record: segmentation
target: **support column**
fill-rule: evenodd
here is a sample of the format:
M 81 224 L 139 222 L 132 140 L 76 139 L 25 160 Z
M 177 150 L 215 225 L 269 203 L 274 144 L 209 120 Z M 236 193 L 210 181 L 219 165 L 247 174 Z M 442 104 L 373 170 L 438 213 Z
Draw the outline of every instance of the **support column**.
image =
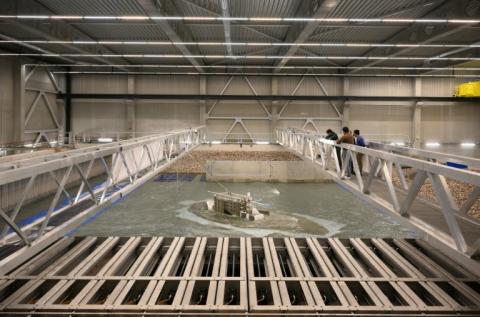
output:
M 347 126 L 349 126 L 350 108 L 350 106 L 349 101 L 344 101 L 343 103 L 342 122 L 342 127 Z M 350 86 L 349 78 L 343 76 L 343 80 L 342 95 L 345 95 L 343 96 L 349 95 Z
M 128 100 L 127 103 L 127 128 L 131 138 L 136 137 L 136 120 L 135 115 L 136 109 L 135 100 Z M 127 84 L 128 94 L 135 94 L 135 75 L 128 75 L 127 82 L 128 80 Z
M 199 110 L 199 120 L 200 125 L 206 125 L 206 121 L 208 117 L 208 115 L 206 111 L 206 103 L 205 99 L 200 101 Z M 206 76 L 202 75 L 200 76 L 199 85 L 199 93 L 204 96 L 207 92 L 207 83 Z
M 421 144 L 421 118 L 422 108 L 423 102 L 415 102 L 413 106 L 412 123 L 412 137 L 411 135 L 412 143 L 412 147 L 419 148 Z M 422 82 L 421 78 L 415 78 L 414 85 L 414 93 L 416 97 L 420 97 L 422 94 Z
M 14 128 L 13 138 L 13 142 L 25 142 L 25 86 L 26 66 L 21 64 L 21 62 L 15 62 L 13 75 L 14 79 L 14 119 L 13 130 Z
M 413 108 L 412 130 L 412 139 L 413 147 L 415 148 L 419 148 L 421 144 L 421 122 L 422 106 L 423 102 L 416 102 Z
M 272 142 L 276 141 L 275 132 L 277 128 L 278 122 L 278 113 L 279 101 L 275 100 L 273 101 L 272 102 L 271 114 L 270 125 L 270 136 L 271 134 L 270 141 Z M 274 95 L 272 96 L 278 95 L 278 78 L 272 76 L 271 81 L 271 95 Z
M 65 117 L 65 123 L 64 128 L 66 133 L 70 135 L 72 133 L 71 118 L 72 120 L 71 107 L 71 100 L 72 102 L 71 93 L 71 75 L 68 69 L 65 75 L 65 97 L 64 101 Z

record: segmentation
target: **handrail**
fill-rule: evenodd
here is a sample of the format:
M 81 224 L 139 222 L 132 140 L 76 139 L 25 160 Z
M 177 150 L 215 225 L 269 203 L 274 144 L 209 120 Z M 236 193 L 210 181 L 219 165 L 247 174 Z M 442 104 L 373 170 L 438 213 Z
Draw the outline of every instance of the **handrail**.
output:
M 368 142 L 370 148 L 378 149 L 383 150 L 390 151 L 394 153 L 402 155 L 411 156 L 424 159 L 431 161 L 450 162 L 462 163 L 468 166 L 469 168 L 480 169 L 480 159 L 469 157 L 432 151 L 427 150 L 401 146 L 386 144 L 375 142 Z

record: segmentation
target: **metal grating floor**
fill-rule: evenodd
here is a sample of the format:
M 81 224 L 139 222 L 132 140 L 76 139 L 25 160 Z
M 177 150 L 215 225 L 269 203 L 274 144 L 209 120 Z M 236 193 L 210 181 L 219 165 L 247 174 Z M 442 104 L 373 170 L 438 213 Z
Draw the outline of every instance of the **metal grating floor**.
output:
M 0 314 L 49 315 L 127 315 L 131 314 L 152 315 L 255 315 L 333 315 L 337 316 L 370 315 L 408 316 L 413 315 L 461 315 L 480 316 L 480 286 L 479 277 L 451 261 L 421 240 L 367 239 L 268 238 L 150 237 L 70 237 L 61 239 L 5 276 L 0 276 Z

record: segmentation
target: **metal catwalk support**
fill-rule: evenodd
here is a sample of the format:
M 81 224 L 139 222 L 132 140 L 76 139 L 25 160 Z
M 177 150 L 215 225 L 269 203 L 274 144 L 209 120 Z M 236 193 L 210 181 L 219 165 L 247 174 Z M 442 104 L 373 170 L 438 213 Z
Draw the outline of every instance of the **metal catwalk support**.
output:
M 394 215 L 404 218 L 431 238 L 467 257 L 473 257 L 479 253 L 480 227 L 479 221 L 466 214 L 480 195 L 480 174 L 477 170 L 480 166 L 480 160 L 455 155 L 445 154 L 371 142 L 368 148 L 345 144 L 337 145 L 334 141 L 326 140 L 321 135 L 298 129 L 290 128 L 288 129 L 277 129 L 277 139 L 278 143 L 292 150 L 306 158 L 318 164 L 336 180 L 355 193 L 368 198 L 371 203 L 389 211 Z M 420 188 L 425 184 L 427 180 L 431 183 L 436 197 L 437 205 L 431 203 L 432 208 L 438 207 L 439 212 L 437 216 L 429 220 L 438 223 L 437 217 L 442 217 L 446 225 L 446 232 L 440 232 L 434 223 L 429 222 L 410 213 L 413 203 L 419 199 Z M 447 178 L 471 185 L 473 189 L 463 206 L 457 206 L 446 181 Z M 476 230 L 477 234 L 468 244 L 465 238 L 465 231 L 459 224 L 460 219 L 467 221 L 470 225 L 467 231 Z M 405 180 L 401 167 L 406 165 L 415 171 L 416 175 L 410 184 Z M 444 163 L 451 160 L 464 164 L 472 168 L 467 170 L 450 167 Z M 355 175 L 351 180 L 345 177 L 347 165 L 352 162 Z M 342 169 L 339 163 L 340 159 L 337 155 L 336 147 L 341 148 L 344 155 Z M 365 169 L 360 172 L 357 156 L 363 156 Z M 393 171 L 400 175 L 398 178 L 401 186 L 394 186 L 393 177 Z M 374 187 L 387 193 L 384 197 L 374 191 Z M 383 187 L 373 186 L 374 181 L 383 183 Z M 405 198 L 400 199 L 400 191 L 405 192 Z
M 37 65 L 30 66 L 22 65 L 22 81 L 20 94 L 23 96 L 21 106 L 24 110 L 22 121 L 23 126 L 21 128 L 24 134 L 36 134 L 34 145 L 43 140 L 48 143 L 53 139 L 56 139 L 61 133 L 63 120 L 59 120 L 59 116 L 56 105 L 52 105 L 52 98 L 54 104 L 57 100 L 56 95 L 61 91 L 60 87 L 54 75 L 48 67 L 37 67 Z M 38 126 L 38 124 L 32 124 L 33 121 L 38 121 L 38 117 L 34 115 L 40 107 L 45 107 L 49 116 L 50 122 L 41 122 L 42 127 L 29 129 L 30 126 Z M 39 86 L 35 82 L 35 74 L 40 72 L 47 75 L 49 81 L 47 85 Z M 26 98 L 27 94 L 33 94 L 33 100 L 29 103 L 25 102 L 30 98 Z M 54 127 L 47 127 L 49 125 Z M 49 88 L 45 86 L 50 86 Z
M 66 237 L 56 241 L 42 252 L 0 275 L 0 313 L 34 316 L 67 315 L 108 315 L 231 316 L 423 316 L 477 316 L 480 311 L 480 295 L 478 291 L 478 276 L 439 253 L 423 240 L 379 239 L 298 238 L 194 237 Z
M 160 135 L 154 135 L 58 153 L 49 154 L 45 156 L 0 164 L 0 188 L 5 191 L 26 183 L 22 196 L 10 210 L 0 210 L 0 215 L 5 222 L 1 236 L 1 245 L 27 245 L 0 262 L 0 271 L 7 269 L 39 251 L 80 224 L 95 213 L 147 181 L 185 152 L 204 141 L 205 134 L 203 126 L 194 129 L 180 130 Z M 46 198 L 50 200 L 47 212 L 31 222 L 22 226 L 16 224 L 18 215 L 25 206 L 30 191 L 38 177 L 43 175 L 48 175 L 56 186 L 52 194 Z M 94 163 L 103 168 L 102 180 L 89 178 Z M 74 195 L 70 195 L 66 189 L 73 175 L 78 175 L 79 182 L 71 184 L 76 190 Z M 66 199 L 66 204 L 60 204 L 62 194 Z

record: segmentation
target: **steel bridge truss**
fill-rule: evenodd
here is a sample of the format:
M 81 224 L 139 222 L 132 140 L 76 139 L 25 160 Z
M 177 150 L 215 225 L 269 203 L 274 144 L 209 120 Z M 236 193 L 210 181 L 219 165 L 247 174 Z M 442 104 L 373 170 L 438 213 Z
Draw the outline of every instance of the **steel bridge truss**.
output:
M 337 144 L 333 141 L 324 139 L 322 136 L 297 129 L 290 128 L 276 130 L 278 143 L 313 161 L 318 164 L 336 180 L 352 191 L 363 197 L 367 197 L 375 205 L 405 219 L 432 239 L 451 248 L 468 257 L 476 256 L 480 251 L 480 239 L 478 235 L 480 224 L 475 219 L 468 217 L 467 213 L 480 196 L 480 173 L 472 170 L 453 168 L 440 163 L 449 160 L 460 162 L 474 168 L 480 168 L 480 160 L 402 147 L 371 143 L 368 148 L 347 144 Z M 409 213 L 413 204 L 419 197 L 420 190 L 427 180 L 431 182 L 437 201 L 449 232 L 441 232 L 432 224 Z M 473 189 L 465 203 L 461 206 L 457 205 L 447 184 L 447 178 L 471 185 Z M 458 218 L 466 219 L 476 225 L 477 231 L 476 240 L 472 243 L 467 243 L 462 228 L 459 224 Z M 373 192 L 373 181 L 382 181 L 386 187 L 390 199 L 385 199 Z M 401 167 L 411 167 L 417 172 L 414 178 L 410 183 L 406 179 Z M 366 157 L 368 174 L 360 170 L 357 158 L 361 155 Z M 395 187 L 393 179 L 393 172 L 395 168 L 402 188 Z M 345 177 L 347 169 L 351 165 L 356 176 L 349 179 Z M 402 201 L 398 194 L 398 190 L 402 190 L 407 194 Z M 341 149 L 343 160 L 339 156 L 337 148 Z
M 178 157 L 203 141 L 205 134 L 203 126 L 195 129 L 181 130 L 160 135 L 154 135 L 80 149 L 12 162 L 0 165 L 0 188 L 7 192 L 21 188 L 21 194 L 11 210 L 0 209 L 0 217 L 5 223 L 0 235 L 2 245 L 14 246 L 12 254 L 0 261 L 0 270 L 5 270 L 44 248 L 60 237 L 72 230 L 100 210 L 147 181 Z M 45 198 L 50 202 L 47 211 L 32 222 L 22 226 L 18 224 L 17 218 L 27 203 L 36 180 L 42 176 L 45 181 L 45 175 L 55 186 L 53 193 Z M 94 166 L 101 170 L 100 177 L 90 177 Z M 65 205 L 60 204 L 62 196 L 66 201 Z M 80 180 L 72 184 L 72 179 Z

